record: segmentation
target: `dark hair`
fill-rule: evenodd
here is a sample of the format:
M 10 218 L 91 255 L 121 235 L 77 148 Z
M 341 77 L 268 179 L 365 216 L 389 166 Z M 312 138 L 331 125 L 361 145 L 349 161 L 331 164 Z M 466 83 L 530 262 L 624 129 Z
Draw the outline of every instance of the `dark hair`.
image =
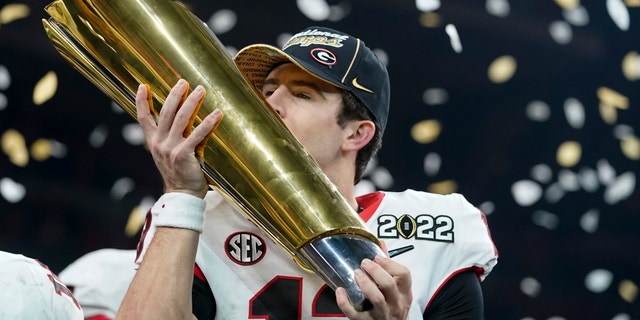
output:
M 375 155 L 382 145 L 382 134 L 378 124 L 371 113 L 359 99 L 351 92 L 347 90 L 343 90 L 342 93 L 343 106 L 340 112 L 337 116 L 337 124 L 342 127 L 349 121 L 356 120 L 369 120 L 374 122 L 376 130 L 374 135 L 370 142 L 358 151 L 355 164 L 356 168 L 354 180 L 354 185 L 360 181 L 368 163 Z

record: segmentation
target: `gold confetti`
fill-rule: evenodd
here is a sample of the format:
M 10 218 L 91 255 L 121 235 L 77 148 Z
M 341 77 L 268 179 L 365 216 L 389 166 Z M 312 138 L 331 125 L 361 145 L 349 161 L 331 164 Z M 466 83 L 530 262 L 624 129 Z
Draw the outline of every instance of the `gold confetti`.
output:
M 39 105 L 43 104 L 54 96 L 57 90 L 58 81 L 56 73 L 52 71 L 50 71 L 37 82 L 34 88 L 33 95 L 33 100 L 34 104 Z
M 429 186 L 428 185 L 427 191 L 430 192 L 440 194 L 448 194 L 456 192 L 457 188 L 457 183 L 453 180 L 446 180 L 434 183 Z
M 618 288 L 618 292 L 622 299 L 629 303 L 633 303 L 637 297 L 638 293 L 638 287 L 634 282 L 624 279 L 626 280 L 621 281 L 621 282 Z
M 628 158 L 632 160 L 640 160 L 640 138 L 633 136 L 629 136 L 621 140 L 621 149 L 623 154 Z
M 611 125 L 616 123 L 617 119 L 617 111 L 614 107 L 607 104 L 601 103 L 600 102 L 599 107 L 600 115 L 604 122 Z
M 597 91 L 597 95 L 601 102 L 602 103 L 606 104 L 619 109 L 629 109 L 629 101 L 627 97 L 609 88 L 605 87 L 600 87 Z
M 439 14 L 434 12 L 425 12 L 420 15 L 419 20 L 420 25 L 424 27 L 432 28 L 436 28 L 440 26 L 441 24 L 441 19 Z
M 564 167 L 572 167 L 578 163 L 581 158 L 581 146 L 578 142 L 574 141 L 566 141 L 560 145 L 557 152 L 556 159 L 559 164 Z
M 23 4 L 13 3 L 15 4 L 9 4 L 5 6 L 0 9 L 0 25 L 5 25 L 17 20 L 25 18 L 29 16 L 30 10 L 27 5 Z
M 558 4 L 562 9 L 569 10 L 574 8 L 580 5 L 580 0 L 555 0 L 556 4 Z
M 438 120 L 424 120 L 417 123 L 412 127 L 411 131 L 411 135 L 414 140 L 419 143 L 423 144 L 427 144 L 435 141 L 438 137 L 441 131 L 441 126 Z
M 640 7 L 640 0 L 624 0 L 625 4 L 629 7 Z
M 640 71 L 640 58 L 637 52 L 633 51 L 628 53 L 627 53 L 623 59 L 622 64 L 622 70 L 624 75 L 628 80 L 633 81 L 639 80 L 638 79 Z
M 132 237 L 136 235 L 141 229 L 144 223 L 145 217 L 147 212 L 143 210 L 140 206 L 134 207 L 129 216 L 126 224 L 124 232 L 127 237 Z
M 10 161 L 17 166 L 24 167 L 28 164 L 29 158 L 26 146 L 24 136 L 17 131 L 13 129 L 9 129 L 2 135 L 2 139 L 1 143 L 3 152 L 8 156 Z
M 489 67 L 488 72 L 488 77 L 492 82 L 497 83 L 503 83 L 508 81 L 512 78 L 516 71 L 517 67 L 517 63 L 514 57 L 509 55 L 505 55 L 498 58 L 493 61 Z
M 42 161 L 47 160 L 51 156 L 52 152 L 52 146 L 50 141 L 46 139 L 38 139 L 32 144 L 30 149 L 32 158 L 38 161 Z

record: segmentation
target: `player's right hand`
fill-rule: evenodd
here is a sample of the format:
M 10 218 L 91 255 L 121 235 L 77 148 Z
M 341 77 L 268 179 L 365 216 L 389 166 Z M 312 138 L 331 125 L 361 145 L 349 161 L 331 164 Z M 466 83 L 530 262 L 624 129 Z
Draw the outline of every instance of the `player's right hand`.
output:
M 207 183 L 196 155 L 196 151 L 206 142 L 215 126 L 222 117 L 221 111 L 217 109 L 205 117 L 200 124 L 191 131 L 193 120 L 206 93 L 204 88 L 200 85 L 187 95 L 189 84 L 184 79 L 180 79 L 170 92 L 157 117 L 151 111 L 151 94 L 148 85 L 140 84 L 136 96 L 136 103 L 137 119 L 143 130 L 147 144 L 156 165 L 162 176 L 165 187 L 165 192 L 182 192 L 203 198 L 208 188 Z

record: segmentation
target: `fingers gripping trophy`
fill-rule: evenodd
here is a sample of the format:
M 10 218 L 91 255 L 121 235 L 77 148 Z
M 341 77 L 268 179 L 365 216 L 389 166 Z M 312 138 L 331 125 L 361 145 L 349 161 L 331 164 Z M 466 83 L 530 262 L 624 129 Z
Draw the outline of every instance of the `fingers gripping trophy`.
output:
M 352 304 L 358 309 L 366 309 L 366 302 L 352 275 L 362 260 L 384 254 L 376 237 L 368 231 L 353 209 L 257 91 L 255 82 L 276 63 L 290 60 L 303 68 L 314 68 L 294 58 L 286 50 L 297 50 L 302 46 L 291 46 L 282 50 L 267 46 L 250 47 L 238 54 L 237 61 L 255 61 L 257 65 L 243 75 L 220 42 L 207 26 L 179 3 L 167 0 L 119 0 L 99 1 L 57 0 L 45 7 L 50 19 L 43 19 L 44 29 L 58 52 L 78 71 L 135 118 L 135 93 L 140 83 L 148 83 L 152 92 L 154 112 L 158 113 L 174 83 L 181 78 L 203 85 L 208 92 L 193 120 L 192 127 L 197 126 L 205 116 L 218 108 L 225 116 L 198 155 L 207 181 L 292 256 L 304 268 L 316 273 L 332 288 L 345 287 Z M 372 59 L 360 49 L 360 40 L 352 39 L 343 50 L 353 50 L 353 59 Z M 324 79 L 329 82 L 342 83 L 340 79 Z M 345 86 L 358 86 L 357 80 Z

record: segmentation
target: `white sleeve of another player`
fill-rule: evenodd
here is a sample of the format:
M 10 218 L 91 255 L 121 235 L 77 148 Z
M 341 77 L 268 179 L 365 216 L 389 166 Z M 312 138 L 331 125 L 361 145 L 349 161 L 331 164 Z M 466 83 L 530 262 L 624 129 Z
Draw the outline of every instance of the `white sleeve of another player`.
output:
M 457 194 L 460 203 L 463 222 L 461 226 L 456 226 L 456 229 L 461 230 L 457 234 L 462 236 L 463 255 L 459 255 L 460 265 L 464 265 L 473 266 L 482 281 L 488 275 L 497 263 L 498 253 L 492 239 L 486 217 L 479 209 L 468 202 L 464 196 Z
M 84 318 L 82 309 L 71 292 L 47 266 L 35 260 L 19 254 L 0 252 L 0 319 L 59 319 L 80 320 Z

